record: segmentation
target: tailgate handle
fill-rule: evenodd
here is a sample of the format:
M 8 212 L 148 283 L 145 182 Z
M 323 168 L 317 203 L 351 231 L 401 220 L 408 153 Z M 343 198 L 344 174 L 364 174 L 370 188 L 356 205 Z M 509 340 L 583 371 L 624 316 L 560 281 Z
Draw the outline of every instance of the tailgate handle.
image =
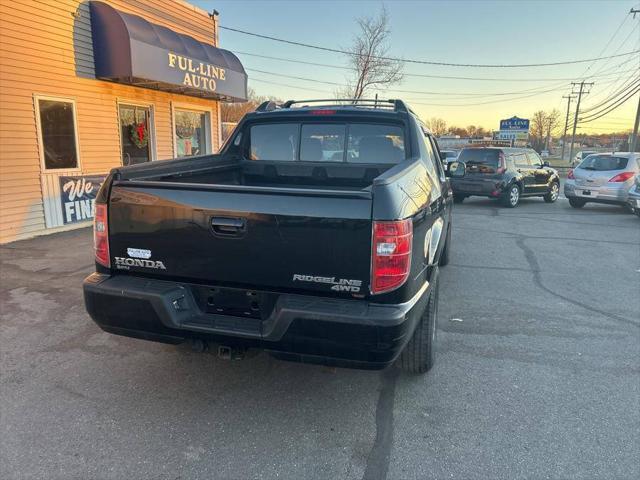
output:
M 246 220 L 242 218 L 216 217 L 212 217 L 211 224 L 214 234 L 225 236 L 236 236 L 246 231 Z

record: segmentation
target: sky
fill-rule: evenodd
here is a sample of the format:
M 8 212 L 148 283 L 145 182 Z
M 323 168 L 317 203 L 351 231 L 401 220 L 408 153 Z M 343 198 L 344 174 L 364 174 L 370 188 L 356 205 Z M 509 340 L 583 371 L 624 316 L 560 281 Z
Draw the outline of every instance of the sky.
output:
M 640 8 L 640 4 L 632 0 L 562 1 L 386 0 L 384 4 L 390 16 L 389 55 L 409 59 L 469 64 L 520 64 L 560 62 L 620 54 L 640 49 L 640 13 L 635 19 L 628 13 L 631 8 Z M 401 83 L 379 92 L 382 98 L 403 98 L 424 120 L 437 116 L 456 126 L 478 125 L 493 130 L 499 129 L 499 120 L 515 116 L 530 118 L 535 110 L 560 110 L 564 124 L 567 105 L 563 96 L 572 92 L 570 82 L 585 79 L 594 83 L 582 100 L 580 110 L 595 116 L 612 96 L 640 78 L 640 53 L 628 56 L 571 65 L 517 68 L 456 67 L 404 63 L 404 74 L 464 77 L 484 80 L 430 78 L 406 75 Z M 358 29 L 356 18 L 378 14 L 384 2 L 364 0 L 189 0 L 207 11 L 219 11 L 220 25 L 289 40 L 338 49 L 349 48 Z M 235 53 L 246 67 L 250 86 L 257 94 L 286 99 L 332 98 L 339 85 L 344 84 L 349 74 L 347 57 L 343 54 L 290 45 L 222 29 L 220 33 L 220 46 Z M 600 119 L 578 125 L 578 133 L 624 131 L 632 128 L 639 97 L 639 92 L 620 107 Z M 329 65 L 319 66 L 258 57 L 258 55 Z

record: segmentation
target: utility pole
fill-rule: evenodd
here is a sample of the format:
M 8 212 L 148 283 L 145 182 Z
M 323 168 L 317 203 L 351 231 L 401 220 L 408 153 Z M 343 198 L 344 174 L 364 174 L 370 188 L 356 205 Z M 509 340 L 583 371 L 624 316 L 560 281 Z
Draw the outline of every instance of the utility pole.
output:
M 588 95 L 588 91 L 585 92 L 585 85 L 589 88 L 594 84 L 593 82 L 589 83 L 584 81 L 580 82 L 571 82 L 572 87 L 575 88 L 576 85 L 579 85 L 579 89 L 577 103 L 574 120 L 572 137 L 570 149 L 569 160 L 571 162 L 573 158 L 573 148 L 575 140 L 575 137 L 578 120 L 579 111 L 581 100 L 583 93 Z
M 636 150 L 638 140 L 640 117 L 640 96 L 639 96 L 634 127 L 629 151 L 634 153 Z
M 634 126 L 632 137 L 630 143 L 630 147 L 629 152 L 635 152 L 636 150 L 638 140 L 640 117 L 640 97 L 638 98 L 638 104 Z M 631 8 L 629 14 L 633 14 L 633 18 L 636 19 L 636 14 L 640 13 L 640 9 Z
M 567 98 L 567 108 L 565 124 L 563 135 L 562 140 L 563 138 L 563 142 L 561 154 L 561 160 L 564 160 L 565 147 L 566 143 L 566 137 L 568 126 L 568 122 L 570 110 L 570 105 L 573 98 L 576 98 L 572 95 L 568 95 L 566 96 L 561 97 L 563 98 Z

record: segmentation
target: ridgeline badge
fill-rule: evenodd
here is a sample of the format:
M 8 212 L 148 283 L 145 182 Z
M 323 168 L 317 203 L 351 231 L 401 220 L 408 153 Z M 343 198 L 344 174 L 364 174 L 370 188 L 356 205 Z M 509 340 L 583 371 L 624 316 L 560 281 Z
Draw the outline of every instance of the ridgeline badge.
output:
M 169 67 L 185 72 L 183 81 L 183 85 L 210 91 L 215 92 L 217 87 L 216 80 L 226 81 L 225 76 L 226 72 L 224 68 L 198 61 L 179 55 L 169 52 L 168 55 L 168 63 Z

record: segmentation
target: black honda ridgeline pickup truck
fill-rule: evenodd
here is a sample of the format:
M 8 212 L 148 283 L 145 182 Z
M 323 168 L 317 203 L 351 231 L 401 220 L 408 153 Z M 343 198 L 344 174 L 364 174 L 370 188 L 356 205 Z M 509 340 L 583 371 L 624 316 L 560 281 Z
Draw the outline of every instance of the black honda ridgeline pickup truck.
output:
M 427 372 L 433 364 L 438 300 L 438 267 L 449 261 L 452 193 L 433 136 L 401 100 L 375 101 L 347 104 L 334 101 L 267 102 L 245 116 L 218 154 L 113 169 L 98 194 L 94 229 L 96 272 L 84 279 L 85 308 L 104 331 L 136 338 L 175 344 L 188 340 L 199 350 L 216 344 L 220 357 L 241 357 L 248 348 L 264 349 L 279 359 L 357 368 L 382 369 L 398 360 L 403 369 L 416 373 Z

